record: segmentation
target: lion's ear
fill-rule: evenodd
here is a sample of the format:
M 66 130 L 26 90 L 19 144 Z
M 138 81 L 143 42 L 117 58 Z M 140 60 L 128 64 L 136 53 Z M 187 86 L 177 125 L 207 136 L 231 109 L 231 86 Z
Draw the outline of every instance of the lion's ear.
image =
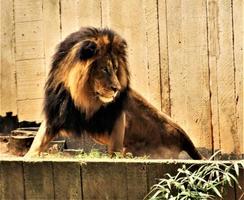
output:
M 97 50 L 97 44 L 93 41 L 89 40 L 85 40 L 82 44 L 80 50 L 80 59 L 83 60 L 84 60 L 88 59 L 92 57 L 96 54 Z

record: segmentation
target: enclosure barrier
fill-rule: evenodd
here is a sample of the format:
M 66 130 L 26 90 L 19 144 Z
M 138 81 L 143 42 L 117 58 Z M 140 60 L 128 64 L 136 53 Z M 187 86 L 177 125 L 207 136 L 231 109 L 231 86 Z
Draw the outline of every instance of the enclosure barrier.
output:
M 149 190 L 151 186 L 157 182 L 156 178 L 161 178 L 167 173 L 175 174 L 178 168 L 184 164 L 189 165 L 194 163 L 200 165 L 208 161 L 192 161 L 180 160 L 176 161 L 158 160 L 101 160 L 97 161 L 91 160 L 82 161 L 72 160 L 34 160 L 24 161 L 20 159 L 2 159 L 0 162 L 0 200 L 19 199 L 28 199 L 32 200 L 37 199 L 75 199 L 92 200 L 96 199 L 100 200 L 105 199 L 118 200 L 142 200 Z M 228 188 L 228 192 L 224 199 L 229 200 L 238 200 L 242 192 L 236 187 L 233 188 Z M 239 177 L 240 184 L 244 187 L 244 171 L 242 170 Z

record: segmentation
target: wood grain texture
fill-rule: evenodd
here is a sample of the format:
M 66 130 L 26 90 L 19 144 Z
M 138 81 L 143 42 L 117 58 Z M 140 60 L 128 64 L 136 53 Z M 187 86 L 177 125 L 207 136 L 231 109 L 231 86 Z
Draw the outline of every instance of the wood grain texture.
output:
M 101 27 L 102 19 L 101 13 L 102 15 L 101 5 L 101 1 L 103 0 L 95 0 L 89 1 L 83 0 L 79 0 L 78 11 L 78 22 L 79 28 L 82 26 L 88 26 Z
M 236 186 L 236 200 L 243 200 L 244 198 L 244 169 L 241 169 L 240 172 L 240 174 L 238 178 L 239 184 L 240 187 Z M 241 187 L 242 189 L 239 188 Z
M 243 51 L 244 39 L 243 41 L 244 27 L 243 13 L 244 11 L 244 1 L 242 0 L 235 0 L 231 2 L 233 2 L 232 9 L 233 17 L 233 27 L 234 49 L 234 54 L 235 76 L 235 87 L 236 91 L 235 92 L 236 108 L 237 130 L 240 142 L 240 151 L 243 155 L 244 153 L 244 131 L 243 127 L 244 121 L 243 114 L 244 116 L 243 107 L 244 109 L 243 102 L 243 98 L 244 86 L 243 82 L 244 78 L 243 71 L 243 65 L 244 61 L 243 59 L 244 55 Z
M 184 1 L 178 0 L 176 1 L 167 1 L 167 16 L 168 34 L 169 64 L 170 83 L 171 115 L 187 132 L 191 138 L 194 144 L 198 147 L 204 147 L 211 150 L 212 146 L 211 121 L 209 84 L 208 63 L 207 35 L 206 18 L 206 4 L 204 0 L 194 1 Z
M 82 199 L 82 197 L 81 190 L 82 192 L 81 183 L 80 164 L 78 163 L 73 163 L 71 162 L 67 164 L 66 163 L 58 162 L 53 162 L 54 179 L 54 183 L 55 199 L 61 199 L 59 200 L 68 199 Z
M 1 93 L 1 114 L 5 114 L 7 112 L 11 111 L 15 114 L 17 113 L 16 98 L 16 82 L 15 78 L 16 72 L 15 66 L 14 35 L 14 28 L 13 5 L 13 1 L 6 1 L 2 0 L 1 3 L 1 59 L 1 83 L 0 87 Z
M 159 37 L 159 41 L 160 53 L 159 51 L 160 59 L 160 63 L 161 83 L 160 81 L 161 87 L 161 110 L 169 115 L 171 115 L 171 109 L 170 94 L 169 71 L 168 50 L 168 39 L 167 18 L 167 9 L 166 1 L 164 0 L 162 1 L 158 1 L 158 17 Z
M 211 1 L 208 2 L 209 24 L 209 49 L 210 55 L 209 59 L 210 63 L 210 75 L 211 73 L 210 81 L 216 83 L 215 85 L 211 86 L 213 102 L 212 100 L 213 115 L 214 143 L 214 149 L 222 149 L 222 153 L 240 153 L 240 137 L 237 132 L 236 99 L 235 66 L 233 60 L 233 46 L 232 23 L 232 19 L 231 0 L 223 2 Z M 216 124 L 218 124 L 216 128 Z
M 20 100 L 32 99 L 41 98 L 43 97 L 45 81 L 45 70 L 44 59 L 36 59 L 32 60 L 16 61 L 17 74 L 17 86 L 18 84 L 17 93 L 17 99 Z
M 60 0 L 61 2 L 60 7 L 61 5 L 61 36 L 62 40 L 66 38 L 67 36 L 73 32 L 77 31 L 79 28 L 79 23 L 78 18 L 79 14 L 78 12 L 79 4 L 79 0 Z
M 216 61 L 218 56 L 219 56 L 219 46 L 218 25 L 218 9 L 217 5 L 215 1 L 208 1 L 207 7 L 208 29 L 208 38 L 209 60 L 210 81 L 211 101 L 212 119 L 213 140 L 213 147 L 215 151 L 221 149 L 220 133 L 219 122 L 218 96 L 218 92 L 217 71 L 217 65 Z
M 123 163 L 110 163 L 104 162 L 101 166 L 101 162 L 90 162 L 85 165 L 82 165 L 82 177 L 83 195 L 83 199 L 86 200 L 92 200 L 109 199 L 118 200 L 127 199 L 127 190 L 126 183 L 127 185 L 126 179 L 127 181 L 126 170 L 126 165 Z
M 148 73 L 149 89 L 150 93 L 149 98 L 148 100 L 159 110 L 161 110 L 161 72 L 160 68 L 159 47 L 159 41 L 158 36 L 159 38 L 158 21 L 158 14 L 157 1 L 155 0 L 145 0 L 143 1 L 144 7 L 145 28 L 146 40 L 146 53 L 147 61 Z
M 53 175 L 52 162 L 25 162 L 24 164 L 23 162 L 24 170 L 24 182 L 26 190 L 25 191 L 25 198 L 30 200 L 35 199 L 54 199 L 54 187 L 53 180 L 54 182 Z
M 141 93 L 145 98 L 149 99 L 150 97 L 149 83 L 148 74 L 147 45 L 146 34 L 146 28 L 145 15 L 144 2 L 137 0 L 130 1 L 130 0 L 121 1 L 117 0 L 112 1 L 106 0 L 102 2 L 102 22 L 103 26 L 107 26 L 117 31 L 121 35 L 125 38 L 128 44 L 128 59 L 131 75 L 131 81 L 132 87 Z M 154 51 L 152 48 L 151 52 L 153 55 Z
M 17 199 L 24 199 L 24 184 L 22 162 L 10 161 L 1 161 L 0 164 L 0 199 L 4 200 Z
M 2 91 L 1 87 L 2 83 L 2 64 L 0 61 L 0 116 L 2 113 Z M 2 42 L 2 31 L 3 33 L 2 26 L 2 15 L 0 18 L 0 25 L 1 23 L 0 28 L 0 35 L 1 33 L 0 41 L 0 45 Z M 2 10 L 2 0 L 0 2 L 0 10 Z M 2 58 L 2 52 L 0 49 L 0 58 Z
M 128 161 L 127 166 L 127 188 L 128 200 L 140 200 L 144 198 L 146 196 L 147 192 L 147 175 L 146 164 L 134 163 L 129 163 Z

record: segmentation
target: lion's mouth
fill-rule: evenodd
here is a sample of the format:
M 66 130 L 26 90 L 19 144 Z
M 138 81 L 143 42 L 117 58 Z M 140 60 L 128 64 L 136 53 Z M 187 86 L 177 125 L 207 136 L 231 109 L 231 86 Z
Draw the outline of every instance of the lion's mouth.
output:
M 107 94 L 106 96 L 101 94 L 102 93 L 97 92 L 97 95 L 100 101 L 104 102 L 102 103 L 107 103 L 111 102 L 115 99 L 118 94 L 117 90 L 116 92 L 115 92 L 111 95 L 108 96 Z

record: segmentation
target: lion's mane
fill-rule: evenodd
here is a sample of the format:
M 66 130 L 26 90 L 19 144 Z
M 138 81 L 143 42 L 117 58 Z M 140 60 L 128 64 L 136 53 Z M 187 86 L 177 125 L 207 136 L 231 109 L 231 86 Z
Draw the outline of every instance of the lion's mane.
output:
M 108 29 L 86 28 L 82 28 L 82 29 L 68 36 L 64 41 L 60 43 L 54 56 L 52 64 L 46 84 L 45 89 L 44 112 L 47 125 L 47 134 L 52 135 L 64 130 L 69 133 L 80 135 L 86 131 L 91 134 L 93 133 L 97 134 L 106 132 L 110 133 L 117 117 L 122 111 L 129 87 L 129 73 L 127 68 L 126 43 L 120 36 L 113 31 Z M 120 62 L 118 76 L 119 81 L 122 86 L 119 97 L 114 101 L 105 106 L 98 105 L 93 99 L 92 90 L 89 86 L 89 72 L 89 65 L 95 60 L 97 56 L 102 56 L 111 53 L 111 52 L 117 56 L 118 62 Z M 87 40 L 96 42 L 96 49 L 91 49 L 91 52 L 81 49 L 82 45 L 86 45 Z

